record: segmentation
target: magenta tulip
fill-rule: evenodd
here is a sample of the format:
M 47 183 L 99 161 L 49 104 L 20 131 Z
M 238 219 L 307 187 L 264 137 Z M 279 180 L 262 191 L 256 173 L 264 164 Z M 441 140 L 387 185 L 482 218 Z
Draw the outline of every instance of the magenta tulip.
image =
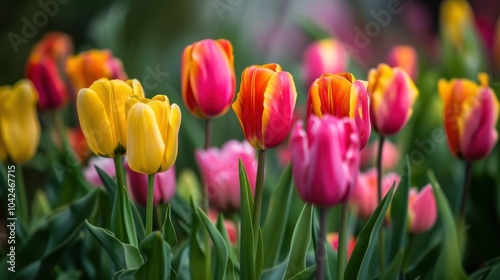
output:
M 437 211 L 436 204 L 432 188 L 430 183 L 422 188 L 419 192 L 414 188 L 410 189 L 408 202 L 409 224 L 409 231 L 412 233 L 419 233 L 424 232 L 428 230 L 433 227 L 437 218 Z
M 218 210 L 225 212 L 238 211 L 240 208 L 240 188 L 238 163 L 240 158 L 247 173 L 251 188 L 253 193 L 255 187 L 257 164 L 255 151 L 249 143 L 245 141 L 241 142 L 234 140 L 230 140 L 224 144 L 222 149 L 212 148 L 205 150 L 198 149 L 195 154 L 196 159 L 202 175 L 205 192 L 212 206 Z
M 291 143 L 292 157 L 292 169 L 295 183 L 300 197 L 305 201 L 321 207 L 329 207 L 348 200 L 356 183 L 358 172 L 360 139 L 354 122 L 348 118 L 339 119 L 330 115 L 326 115 L 321 119 L 315 116 L 310 117 L 307 124 L 307 131 L 303 130 L 301 120 L 296 124 L 292 133 Z

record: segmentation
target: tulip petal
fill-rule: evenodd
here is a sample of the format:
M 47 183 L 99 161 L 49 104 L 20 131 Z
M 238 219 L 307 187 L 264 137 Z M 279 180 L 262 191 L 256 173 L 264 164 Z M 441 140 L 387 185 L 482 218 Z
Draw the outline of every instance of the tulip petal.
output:
M 437 218 L 436 202 L 435 201 L 434 196 L 431 185 L 427 185 L 423 188 L 422 188 L 412 204 L 409 203 L 413 213 L 413 217 L 411 221 L 410 230 L 411 232 L 416 233 L 426 231 L 431 228 L 434 224 Z
M 309 148 L 308 139 L 305 131 L 302 129 L 303 125 L 302 121 L 299 120 L 295 125 L 292 132 L 291 139 L 291 147 L 292 155 L 291 160 L 293 177 L 298 190 L 299 194 L 302 198 L 306 198 L 308 195 L 306 188 L 303 186 L 306 186 L 306 178 L 308 170 L 310 151 L 309 153 Z
M 168 129 L 167 138 L 165 144 L 165 151 L 162 163 L 161 170 L 164 171 L 170 168 L 175 162 L 177 157 L 178 149 L 178 135 L 181 123 L 181 111 L 177 104 L 172 104 L 170 111 L 168 125 Z
M 162 139 L 161 133 L 157 124 L 154 111 L 146 104 L 139 102 L 131 107 L 127 120 L 129 144 L 127 154 L 129 166 L 134 171 L 145 174 L 153 174 L 159 171 L 161 166 L 164 153 L 158 151 L 165 151 L 165 145 Z
M 360 149 L 364 148 L 370 137 L 371 133 L 371 125 L 369 113 L 370 103 L 369 99 L 368 94 L 365 87 L 361 81 L 356 81 L 351 88 L 351 93 L 350 108 L 349 117 L 354 120 L 360 137 Z
M 37 115 L 36 107 L 36 103 L 38 99 L 34 86 L 29 80 L 21 80 L 11 88 L 11 92 L 4 92 L 2 100 L 2 112 L 0 120 L 0 134 L 3 141 L 0 146 L 5 146 L 1 150 L 7 151 L 9 157 L 15 163 L 23 163 L 30 160 L 34 155 L 38 147 L 38 140 L 40 137 L 40 126 Z M 3 88 L 8 91 L 8 88 Z

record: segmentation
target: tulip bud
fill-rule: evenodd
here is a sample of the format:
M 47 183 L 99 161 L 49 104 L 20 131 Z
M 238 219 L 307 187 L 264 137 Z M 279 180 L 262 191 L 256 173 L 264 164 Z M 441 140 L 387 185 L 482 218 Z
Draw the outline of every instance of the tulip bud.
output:
M 38 118 L 36 106 L 38 99 L 38 95 L 31 81 L 25 79 L 19 81 L 13 86 L 0 86 L 0 159 L 5 163 L 24 163 L 32 159 L 36 152 L 38 147 L 40 136 L 40 126 Z
M 237 234 L 238 233 L 235 224 L 231 221 L 227 219 L 224 219 L 223 223 L 230 243 L 232 245 L 236 245 L 238 237 Z M 213 211 L 214 210 L 209 210 L 208 215 L 209 218 L 214 225 L 215 223 L 216 225 L 218 216 L 217 212 Z
M 409 192 L 408 204 L 409 224 L 409 231 L 412 233 L 419 233 L 424 232 L 428 230 L 433 227 L 437 218 L 437 213 L 436 204 L 432 188 L 429 184 L 422 188 L 419 193 L 415 188 L 411 188 Z
M 195 153 L 196 160 L 200 169 L 205 190 L 211 205 L 220 211 L 226 212 L 237 211 L 240 209 L 240 194 L 239 171 L 239 160 L 241 160 L 247 173 L 252 193 L 255 189 L 255 185 L 257 166 L 257 162 L 254 149 L 245 141 L 241 142 L 234 140 L 230 140 L 220 149 L 214 148 L 210 148 L 206 150 L 197 149 Z
M 340 119 L 327 115 L 320 119 L 312 115 L 307 124 L 307 132 L 303 130 L 301 120 L 296 124 L 292 133 L 291 143 L 292 153 L 292 170 L 295 183 L 300 197 L 305 201 L 321 207 L 329 207 L 348 200 L 356 183 L 359 164 L 359 137 L 354 122 L 348 118 Z
M 102 78 L 113 79 L 126 80 L 127 76 L 123 68 L 122 62 L 119 59 L 115 58 L 109 50 L 90 50 L 88 51 L 82 52 L 77 55 L 69 57 L 66 63 L 66 71 L 72 83 L 74 89 L 77 91 L 83 88 L 88 87 L 95 81 Z
M 371 131 L 371 127 L 369 115 L 369 98 L 365 86 L 362 81 L 356 81 L 355 77 L 350 73 L 342 73 L 338 74 L 324 74 L 313 82 L 309 91 L 307 102 L 307 114 L 308 118 L 312 114 L 321 117 L 326 114 L 329 114 L 340 118 L 344 117 L 348 117 L 354 120 L 360 135 L 360 149 L 363 149 L 370 137 Z
M 202 118 L 211 118 L 219 116 L 225 113 L 233 101 L 235 88 L 235 76 L 233 62 L 233 52 L 231 43 L 223 39 L 215 40 L 208 39 L 196 42 L 186 47 L 183 52 L 181 68 L 182 80 L 182 95 L 184 103 L 190 112 L 197 117 Z
M 418 58 L 416 50 L 412 46 L 408 45 L 397 45 L 392 48 L 389 53 L 387 57 L 387 64 L 392 67 L 399 67 L 405 70 L 414 81 L 417 77 L 418 71 Z
M 309 86 L 315 80 L 325 73 L 338 73 L 345 72 L 347 68 L 349 60 L 349 57 L 347 52 L 340 42 L 334 39 L 324 39 L 310 44 L 305 51 L 303 60 L 305 81 L 306 85 Z
M 116 177 L 116 172 L 114 162 L 114 160 L 110 158 L 98 157 L 92 157 L 89 161 L 88 165 L 83 171 L 84 176 L 91 185 L 98 187 L 103 185 L 103 184 L 97 171 L 96 172 L 96 167 L 98 167 L 111 177 Z
M 291 126 L 296 99 L 297 95 L 293 78 L 290 73 L 283 71 L 280 65 L 276 64 L 267 64 L 262 66 L 255 65 L 246 68 L 242 74 L 240 90 L 237 96 L 237 100 L 233 103 L 232 107 L 239 121 L 245 136 L 247 140 L 254 148 L 263 150 L 275 147 L 284 141 L 288 134 Z
M 41 41 L 36 44 L 31 51 L 26 67 L 26 77 L 32 81 L 39 94 L 39 101 L 38 105 L 41 110 L 50 110 L 62 107 L 66 104 L 68 96 L 68 91 L 65 79 L 64 72 L 61 71 L 64 67 L 65 60 L 73 50 L 73 46 L 70 37 L 62 33 L 53 32 L 44 36 Z
M 127 154 L 129 167 L 136 172 L 147 174 L 153 174 L 165 171 L 171 167 L 176 161 L 178 149 L 178 135 L 181 122 L 181 111 L 177 104 L 171 104 L 167 96 L 163 95 L 158 95 L 150 99 L 142 98 L 140 99 L 136 96 L 129 98 L 126 103 L 127 129 L 128 150 Z
M 166 171 L 157 173 L 156 173 L 154 182 L 153 201 L 153 205 L 155 206 L 162 202 L 168 202 L 175 195 L 176 186 L 175 167 L 174 166 Z M 127 175 L 127 185 L 134 200 L 140 205 L 146 207 L 147 203 L 148 177 L 147 175 L 133 171 L 129 166 L 127 162 L 125 162 L 125 167 Z
M 372 169 L 360 174 L 358 178 L 357 184 L 355 188 L 352 196 L 349 202 L 357 209 L 357 213 L 360 218 L 366 220 L 370 217 L 375 210 L 378 204 L 377 197 L 377 172 L 375 168 Z M 386 195 L 390 189 L 392 185 L 398 186 L 400 181 L 400 177 L 394 173 L 389 173 L 382 178 L 382 198 Z
M 144 93 L 141 84 L 136 80 L 129 80 L 126 82 L 119 80 L 109 80 L 104 78 L 94 82 L 89 88 L 80 89 L 77 100 L 77 108 L 80 125 L 90 148 L 95 154 L 105 157 L 114 157 L 124 155 L 127 148 L 127 131 L 125 105 L 128 98 L 133 95 L 144 97 Z
M 382 135 L 391 135 L 400 131 L 411 117 L 413 111 L 412 107 L 418 95 L 418 90 L 406 71 L 398 67 L 392 68 L 385 64 L 381 64 L 375 69 L 371 69 L 368 76 L 369 81 L 367 89 L 370 97 L 370 115 L 373 128 Z
M 454 156 L 467 161 L 473 161 L 481 159 L 487 156 L 491 151 L 497 141 L 498 135 L 496 128 L 496 124 L 498 116 L 498 100 L 494 92 L 488 85 L 488 76 L 483 73 L 478 75 L 480 86 L 472 81 L 465 79 L 440 80 L 438 84 L 438 90 L 443 101 L 444 105 L 444 119 L 447 138 L 450 150 Z

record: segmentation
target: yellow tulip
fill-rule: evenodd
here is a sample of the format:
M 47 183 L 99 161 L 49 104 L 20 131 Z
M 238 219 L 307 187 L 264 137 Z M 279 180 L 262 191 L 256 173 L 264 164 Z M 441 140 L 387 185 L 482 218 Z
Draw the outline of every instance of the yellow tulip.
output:
M 13 87 L 7 86 L 0 87 L 0 159 L 5 162 L 22 163 L 29 161 L 35 154 L 39 143 L 40 133 L 40 126 L 36 109 L 38 98 L 38 94 L 31 81 L 24 79 L 16 83 Z
M 135 95 L 140 97 L 144 97 L 144 93 L 140 82 L 134 79 L 126 82 L 119 80 L 110 80 L 102 78 L 96 81 L 88 88 L 82 88 L 78 94 L 77 103 L 77 108 L 80 124 L 85 137 L 91 150 L 96 154 L 105 157 L 117 157 L 125 154 L 127 147 L 127 130 L 125 108 L 125 104 L 130 96 Z
M 177 157 L 178 145 L 178 134 L 181 122 L 181 111 L 177 104 L 170 104 L 168 97 L 164 95 L 158 95 L 151 99 L 139 98 L 135 96 L 128 99 L 126 103 L 126 108 L 128 135 L 128 145 L 127 158 L 129 166 L 134 171 L 145 174 L 153 174 L 165 171 L 174 164 Z

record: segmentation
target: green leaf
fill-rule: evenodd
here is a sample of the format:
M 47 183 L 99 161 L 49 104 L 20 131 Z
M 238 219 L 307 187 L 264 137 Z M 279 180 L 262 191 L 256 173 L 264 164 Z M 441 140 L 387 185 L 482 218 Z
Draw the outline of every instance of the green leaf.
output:
M 281 177 L 270 199 L 269 207 L 267 212 L 268 214 L 262 230 L 263 234 L 264 250 L 264 268 L 272 267 L 279 262 L 279 258 L 284 237 L 292 200 L 293 189 L 291 168 L 289 164 L 281 176 Z
M 199 217 L 197 212 L 194 207 L 194 203 L 191 199 L 191 211 L 192 215 L 191 222 L 191 230 L 189 238 L 189 265 L 190 269 L 191 279 L 196 280 L 200 280 L 207 279 L 207 259 L 206 254 L 209 254 L 211 252 L 204 252 L 202 247 L 202 243 L 198 239 L 198 233 L 200 230 Z
M 239 164 L 239 173 L 240 185 L 241 205 L 240 211 L 241 219 L 241 230 L 240 253 L 240 275 L 248 278 L 246 279 L 258 279 L 255 275 L 256 270 L 255 261 L 255 251 L 253 231 L 252 220 L 252 212 L 253 202 L 248 180 L 243 164 L 240 159 Z
M 115 237 L 113 233 L 106 229 L 98 227 L 91 225 L 87 220 L 85 223 L 86 227 L 89 231 L 100 244 L 103 248 L 108 254 L 114 265 L 117 271 L 121 271 L 121 270 L 138 268 L 143 262 L 143 261 L 138 248 L 134 246 L 129 244 L 123 243 Z
M 314 265 L 309 267 L 290 278 L 290 280 L 313 280 L 315 276 L 316 270 L 316 264 Z
M 408 157 L 405 157 L 403 173 L 401 177 L 401 181 L 399 185 L 394 194 L 391 204 L 391 219 L 393 226 L 392 234 L 389 240 L 389 262 L 391 262 L 396 255 L 400 253 L 400 249 L 404 247 L 407 230 L 408 213 L 408 197 L 411 181 L 411 172 L 409 164 Z
M 126 270 L 122 270 L 117 272 L 113 275 L 113 280 L 136 280 L 135 276 L 133 275 L 136 273 L 137 269 L 130 269 Z
M 31 232 L 23 242 L 16 247 L 16 268 L 23 268 L 16 272 L 16 275 L 20 275 L 27 271 L 26 274 L 32 277 L 38 277 L 46 275 L 51 272 L 62 256 L 67 246 L 74 238 L 83 226 L 85 219 L 93 215 L 96 203 L 102 190 L 95 189 L 83 197 L 75 201 L 70 204 L 56 209 L 50 214 L 44 217 L 34 224 Z M 0 279 L 11 279 L 12 276 L 7 269 L 8 266 L 7 261 L 8 256 L 5 256 L 0 263 Z
M 114 203 L 116 193 L 117 183 L 105 172 L 99 167 L 95 165 L 95 168 L 105 188 L 110 204 Z
M 401 269 L 402 264 L 404 257 L 404 249 L 402 248 L 396 255 L 385 271 L 382 274 L 379 279 L 382 280 L 389 280 L 398 279 Z
M 467 279 L 466 275 L 462 269 L 461 264 L 458 239 L 453 215 L 449 205 L 432 171 L 429 171 L 428 176 L 431 182 L 440 218 L 442 235 L 441 252 L 437 261 L 436 267 L 433 278 L 436 279 Z
M 493 267 L 491 271 L 488 275 L 488 276 L 487 280 L 496 280 L 500 279 L 500 265 L 496 265 L 498 266 Z
M 44 191 L 40 189 L 37 189 L 35 193 L 34 198 L 32 204 L 31 215 L 32 213 L 32 221 L 35 221 L 42 218 L 50 213 L 52 209 L 51 208 L 50 203 L 47 198 Z
M 260 280 L 263 269 L 263 261 L 264 257 L 263 246 L 263 240 L 262 231 L 259 227 L 259 234 L 257 242 L 256 255 L 255 262 L 256 272 L 257 273 L 255 274 L 258 280 L 259 278 Z
M 383 221 L 394 190 L 394 184 L 385 197 L 377 207 L 368 221 L 361 231 L 357 238 L 356 244 L 346 268 L 345 273 L 345 279 L 368 279 L 368 271 L 372 255 L 375 248 L 378 244 L 377 238 L 379 234 L 379 231 Z
M 127 242 L 134 246 L 138 246 L 137 232 L 136 228 L 135 221 L 133 214 L 130 200 L 125 187 L 123 186 L 117 186 L 118 190 L 115 197 L 112 210 L 111 227 L 112 230 L 116 235 L 118 239 L 124 242 Z
M 440 252 L 441 248 L 440 244 L 436 244 L 436 245 L 427 250 L 420 259 L 416 261 L 413 265 L 408 268 L 405 273 L 408 279 L 415 279 L 419 278 L 426 279 L 429 273 L 430 269 L 435 266 Z
M 313 215 L 313 208 L 311 204 L 306 204 L 303 208 L 296 225 L 292 236 L 291 247 L 288 264 L 285 276 L 286 280 L 306 269 L 306 260 L 307 250 L 311 241 L 311 234 Z
M 201 208 L 198 208 L 198 212 L 199 216 L 210 236 L 216 250 L 217 261 L 217 265 L 214 272 L 212 275 L 213 279 L 224 279 L 229 255 L 228 251 L 228 247 L 225 242 L 224 239 L 217 229 L 206 215 Z
M 273 267 L 269 268 L 265 270 L 264 271 L 262 275 L 261 280 L 272 280 L 283 279 L 285 275 L 287 266 L 288 266 L 288 259 L 285 259 L 284 261 L 277 265 Z
M 169 280 L 171 273 L 171 269 L 172 255 L 170 246 L 163 240 L 163 236 L 159 231 L 155 231 L 145 238 L 141 243 L 140 248 L 145 260 L 145 262 L 140 266 L 135 274 L 136 279 L 158 279 Z
M 163 229 L 163 237 L 166 242 L 172 247 L 174 247 L 178 242 L 174 226 L 173 225 L 171 218 L 171 208 L 170 204 L 167 204 L 167 206 L 165 218 L 162 229 Z

